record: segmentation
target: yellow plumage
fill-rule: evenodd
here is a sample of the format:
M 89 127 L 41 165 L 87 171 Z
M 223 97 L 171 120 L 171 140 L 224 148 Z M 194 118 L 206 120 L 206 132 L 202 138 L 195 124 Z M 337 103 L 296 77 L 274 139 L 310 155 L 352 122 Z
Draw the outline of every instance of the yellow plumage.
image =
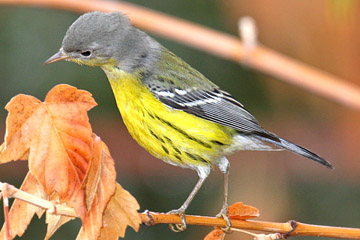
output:
M 212 161 L 217 160 L 223 155 L 226 148 L 231 148 L 232 142 L 232 136 L 236 133 L 233 129 L 208 121 L 178 110 L 171 109 L 162 103 L 139 81 L 140 77 L 136 74 L 130 74 L 116 68 L 111 65 L 102 66 L 108 77 L 117 102 L 117 104 L 124 122 L 133 138 L 143 147 L 153 155 L 171 164 L 187 167 L 194 168 L 195 166 L 213 164 Z

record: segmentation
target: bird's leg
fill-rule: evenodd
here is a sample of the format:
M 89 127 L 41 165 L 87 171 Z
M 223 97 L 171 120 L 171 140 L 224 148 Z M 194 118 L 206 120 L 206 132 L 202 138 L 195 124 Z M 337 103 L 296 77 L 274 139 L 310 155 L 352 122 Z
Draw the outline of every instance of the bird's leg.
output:
M 223 205 L 221 211 L 215 216 L 220 217 L 222 217 L 226 222 L 226 227 L 221 229 L 225 232 L 228 233 L 232 232 L 231 231 L 231 222 L 228 215 L 228 184 L 229 172 L 230 164 L 226 157 L 222 158 L 218 165 L 218 166 L 220 170 L 224 175 L 224 192 Z
M 192 191 L 186 200 L 180 208 L 169 212 L 167 213 L 171 214 L 175 214 L 180 216 L 181 220 L 181 224 L 176 224 L 175 227 L 171 224 L 169 225 L 170 229 L 174 231 L 175 232 L 183 231 L 187 228 L 185 217 L 185 212 L 189 205 L 208 176 L 210 172 L 210 167 L 199 167 L 198 170 L 199 179 Z

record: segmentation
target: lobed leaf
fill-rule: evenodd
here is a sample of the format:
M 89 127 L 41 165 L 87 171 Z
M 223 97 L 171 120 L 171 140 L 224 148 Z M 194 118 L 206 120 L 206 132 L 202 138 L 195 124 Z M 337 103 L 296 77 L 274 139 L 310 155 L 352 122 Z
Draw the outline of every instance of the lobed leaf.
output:
M 104 213 L 103 220 L 103 226 L 99 240 L 116 239 L 119 237 L 124 237 L 127 226 L 131 227 L 136 231 L 138 231 L 141 221 L 140 216 L 137 211 L 140 207 L 136 200 L 129 192 L 122 188 L 120 184 L 116 184 L 116 190 L 114 195 L 111 199 Z
M 85 181 L 92 157 L 92 131 L 86 111 L 97 105 L 89 92 L 77 89 L 68 85 L 56 85 L 47 95 L 45 102 L 41 102 L 34 97 L 21 94 L 16 96 L 7 104 L 6 108 L 9 112 L 7 119 L 5 142 L 0 149 L 0 163 L 27 158 L 28 156 L 30 173 L 35 177 L 37 181 L 42 187 L 48 196 L 52 195 L 54 192 L 58 193 L 60 202 L 65 202 L 72 207 L 81 218 L 85 217 L 86 209 L 84 202 L 85 200 Z
M 0 145 L 0 163 L 23 159 L 29 159 L 29 172 L 23 184 L 21 189 L 41 198 L 59 203 L 63 203 L 73 208 L 78 216 L 82 219 L 82 227 L 78 235 L 77 240 L 116 239 L 124 236 L 128 225 L 137 231 L 141 222 L 138 212 L 139 206 L 135 198 L 118 184 L 116 184 L 116 174 L 113 160 L 107 147 L 92 131 L 86 111 L 97 105 L 89 93 L 67 85 L 57 85 L 50 91 L 43 103 L 33 97 L 21 94 L 13 98 L 6 107 L 9 112 L 7 119 L 5 142 Z M 16 199 L 10 211 L 11 233 L 12 237 L 23 234 L 35 213 L 40 217 L 44 210 Z M 54 215 L 47 213 L 46 220 L 48 227 L 45 239 L 49 239 L 57 230 L 61 226 L 73 218 Z M 5 237 L 3 229 L 0 236 Z

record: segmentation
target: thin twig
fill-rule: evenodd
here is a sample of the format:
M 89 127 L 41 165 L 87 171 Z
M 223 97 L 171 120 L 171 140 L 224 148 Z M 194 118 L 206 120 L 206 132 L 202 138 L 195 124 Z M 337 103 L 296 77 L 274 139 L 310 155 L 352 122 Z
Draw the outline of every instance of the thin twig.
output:
M 77 217 L 75 211 L 71 208 L 61 204 L 56 204 L 52 202 L 32 195 L 17 188 L 12 185 L 5 183 L 0 182 L 0 190 L 5 184 L 7 185 L 8 197 L 11 198 L 15 198 L 26 202 L 32 204 L 36 206 L 44 209 L 48 211 L 49 213 L 54 214 L 67 216 L 72 217 Z
M 78 12 L 80 13 L 97 10 L 102 11 L 121 11 L 126 14 L 136 26 L 159 35 L 188 45 L 218 56 L 238 63 L 242 63 L 245 56 L 245 49 L 238 37 L 212 30 L 193 23 L 175 18 L 161 13 L 128 3 L 102 0 L 0 0 L 0 5 L 23 5 L 52 8 Z M 357 110 L 360 110 L 360 87 L 331 74 L 290 58 L 263 46 L 259 45 L 246 57 L 247 66 L 252 68 L 278 78 L 329 99 Z
M 232 228 L 262 231 L 264 232 L 281 233 L 287 236 L 303 235 L 304 236 L 318 236 L 338 238 L 349 239 L 360 239 L 360 229 L 314 225 L 291 221 L 284 223 L 249 220 L 231 220 Z M 73 217 L 77 217 L 74 210 L 72 208 L 59 204 L 55 204 L 49 201 L 39 198 L 20 190 L 13 186 L 8 184 L 7 189 L 10 197 L 13 197 L 24 201 L 47 210 L 53 210 L 55 207 L 57 212 L 52 214 L 63 215 Z M 147 211 L 140 214 L 143 223 L 147 225 L 166 224 L 180 224 L 181 220 L 179 216 L 170 214 L 151 212 Z M 225 227 L 226 223 L 222 218 L 210 217 L 186 215 L 186 221 L 188 225 L 195 225 L 217 227 Z M 0 183 L 0 189 L 3 187 L 4 183 Z
M 257 234 L 247 231 L 240 229 L 233 229 L 231 230 L 235 231 L 250 235 L 254 237 L 254 240 L 270 240 L 281 239 L 285 239 L 289 236 L 286 234 L 279 233 L 265 234 Z

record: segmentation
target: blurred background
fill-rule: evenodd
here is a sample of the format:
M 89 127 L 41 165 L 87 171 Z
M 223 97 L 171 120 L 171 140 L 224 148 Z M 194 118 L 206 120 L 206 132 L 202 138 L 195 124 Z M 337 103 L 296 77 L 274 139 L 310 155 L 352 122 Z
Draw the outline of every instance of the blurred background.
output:
M 252 112 L 263 126 L 282 137 L 308 148 L 330 161 L 337 168 L 332 171 L 309 160 L 287 152 L 240 152 L 231 156 L 230 193 L 230 204 L 239 201 L 260 208 L 260 220 L 285 222 L 291 219 L 307 223 L 348 227 L 360 227 L 360 165 L 358 141 L 360 132 L 360 114 L 355 111 L 253 70 L 165 39 L 153 36 L 161 43 L 193 66 L 223 89 L 229 92 Z M 62 62 L 46 66 L 42 63 L 58 50 L 67 27 L 80 15 L 74 13 L 40 8 L 10 7 L 0 6 L 0 138 L 5 134 L 5 121 L 7 112 L 3 108 L 12 97 L 20 93 L 29 94 L 43 100 L 47 92 L 57 84 L 66 83 L 91 92 L 99 105 L 89 113 L 93 129 L 108 145 L 116 164 L 118 181 L 139 201 L 142 211 L 147 210 L 165 212 L 180 207 L 197 181 L 196 172 L 171 166 L 149 155 L 132 140 L 121 120 L 106 75 L 99 69 Z M 202 1 L 180 0 L 135 0 L 131 2 L 237 36 L 237 22 L 240 17 L 251 16 L 256 22 L 259 34 L 259 41 L 264 45 L 286 55 L 336 75 L 359 85 L 360 67 L 360 33 L 359 29 L 360 13 L 359 1 L 352 0 L 275 0 L 271 1 L 257 0 L 210 0 Z M 188 213 L 212 216 L 217 214 L 222 205 L 223 181 L 221 173 L 217 169 L 210 176 L 188 209 Z M 142 226 L 137 234 L 130 228 L 126 234 L 126 239 L 201 239 L 213 229 L 207 227 L 189 226 L 187 232 L 173 233 L 166 224 L 152 227 Z M 0 166 L 0 181 L 7 182 L 19 187 L 27 171 L 27 162 L 13 162 Z M 22 239 L 42 239 L 45 235 L 46 228 L 43 219 L 34 219 Z M 77 220 L 68 223 L 57 232 L 52 239 L 75 239 L 81 222 Z M 240 233 L 227 235 L 225 239 L 253 239 Z M 0 223 L 4 222 L 0 211 Z M 294 237 L 294 239 L 305 239 L 305 237 Z

